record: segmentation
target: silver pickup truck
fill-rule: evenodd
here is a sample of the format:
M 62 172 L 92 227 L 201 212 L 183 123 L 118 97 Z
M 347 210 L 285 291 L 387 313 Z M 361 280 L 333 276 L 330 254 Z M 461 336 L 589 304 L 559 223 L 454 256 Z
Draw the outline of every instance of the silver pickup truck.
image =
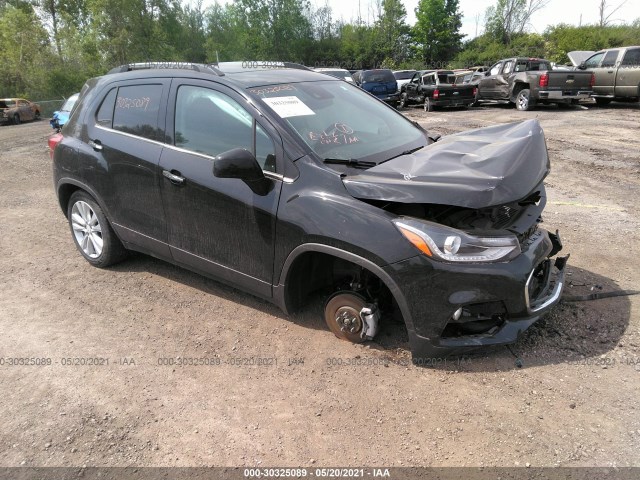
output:
M 595 73 L 595 82 L 592 95 L 599 105 L 606 105 L 613 100 L 620 101 L 640 101 L 640 46 L 630 46 L 602 50 L 598 52 L 584 51 L 569 52 L 568 55 L 575 67 L 581 70 L 587 69 Z

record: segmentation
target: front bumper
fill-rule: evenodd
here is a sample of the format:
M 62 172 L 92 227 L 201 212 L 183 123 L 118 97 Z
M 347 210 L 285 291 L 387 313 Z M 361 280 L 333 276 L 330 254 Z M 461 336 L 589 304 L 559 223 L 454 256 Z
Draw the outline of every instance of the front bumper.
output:
M 565 282 L 565 266 L 568 257 L 550 258 L 563 248 L 559 236 L 539 229 L 523 253 L 508 263 L 464 265 L 436 262 L 423 255 L 387 266 L 386 270 L 396 281 L 403 297 L 400 302 L 405 308 L 404 314 L 414 362 L 418 363 L 427 359 L 464 354 L 480 347 L 512 343 L 518 340 L 521 334 L 560 301 Z

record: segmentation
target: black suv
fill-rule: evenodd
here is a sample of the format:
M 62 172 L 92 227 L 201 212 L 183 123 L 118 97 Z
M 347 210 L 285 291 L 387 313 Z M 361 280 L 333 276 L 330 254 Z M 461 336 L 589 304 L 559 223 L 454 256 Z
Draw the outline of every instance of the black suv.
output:
M 338 337 L 354 342 L 370 340 L 396 309 L 404 318 L 414 359 L 462 353 L 479 346 L 511 342 L 559 300 L 563 285 L 565 258 L 549 259 L 561 249 L 559 237 L 537 227 L 546 201 L 543 180 L 550 170 L 544 136 L 536 120 L 435 138 L 384 103 L 348 83 L 294 65 L 222 63 L 215 66 L 146 64 L 121 67 L 87 82 L 63 132 L 50 140 L 56 193 L 80 253 L 94 266 L 105 267 L 123 259 L 128 249 L 143 252 L 225 282 L 279 305 L 285 312 L 296 312 L 312 292 L 325 292 L 324 317 L 330 329 Z

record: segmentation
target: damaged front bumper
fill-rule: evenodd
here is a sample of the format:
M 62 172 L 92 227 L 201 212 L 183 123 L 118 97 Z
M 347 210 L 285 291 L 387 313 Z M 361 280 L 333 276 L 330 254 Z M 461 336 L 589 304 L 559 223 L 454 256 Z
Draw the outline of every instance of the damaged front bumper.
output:
M 419 256 L 387 266 L 386 270 L 397 282 L 405 297 L 401 300 L 406 307 L 410 318 L 405 318 L 414 362 L 419 363 L 427 359 L 464 354 L 481 347 L 513 343 L 518 340 L 521 334 L 560 301 L 565 282 L 565 268 L 568 257 L 551 258 L 563 248 L 559 235 L 539 229 L 530 241 L 526 250 L 516 258 L 506 263 L 462 265 L 432 261 L 425 256 Z

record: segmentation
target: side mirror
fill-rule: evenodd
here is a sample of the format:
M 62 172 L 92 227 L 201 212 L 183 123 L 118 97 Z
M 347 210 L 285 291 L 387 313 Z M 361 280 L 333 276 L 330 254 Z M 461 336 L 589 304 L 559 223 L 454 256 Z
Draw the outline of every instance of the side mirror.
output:
M 586 66 L 586 62 L 581 62 L 581 64 L 577 67 L 581 70 L 585 70 L 587 68 Z
M 247 150 L 242 148 L 236 148 L 220 154 L 214 159 L 213 173 L 215 177 L 222 178 L 233 178 L 240 179 L 246 182 L 253 182 L 264 179 L 264 174 L 261 168 L 253 154 Z

